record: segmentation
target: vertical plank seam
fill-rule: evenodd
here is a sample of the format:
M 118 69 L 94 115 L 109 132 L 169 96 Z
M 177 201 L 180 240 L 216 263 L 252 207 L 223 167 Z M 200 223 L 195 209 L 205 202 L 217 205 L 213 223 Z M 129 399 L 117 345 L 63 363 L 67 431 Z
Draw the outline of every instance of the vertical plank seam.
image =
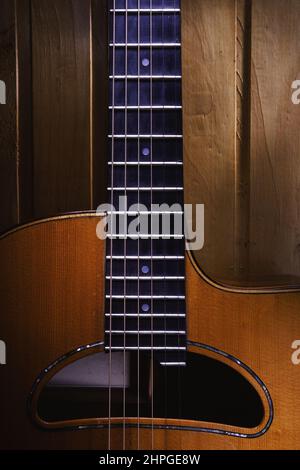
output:
M 234 234 L 234 258 L 233 262 L 234 268 L 234 272 L 236 272 L 236 265 L 238 257 L 237 253 L 238 251 L 237 241 L 238 227 L 237 228 L 238 222 L 238 178 L 237 170 L 238 158 L 238 137 L 237 139 L 238 127 L 237 123 L 238 115 L 238 103 L 237 88 L 238 84 L 237 79 L 238 55 L 237 39 L 238 31 L 238 0 L 235 0 L 235 36 L 234 40 L 235 44 L 235 65 L 234 63 L 235 71 L 234 75 L 235 77 L 235 87 L 234 91 L 235 95 L 235 110 L 234 121 L 235 119 L 234 128 L 235 135 L 234 133 L 235 153 L 234 158 L 235 166 L 234 164 L 235 183 L 234 206 L 234 228 L 233 226 Z
M 235 74 L 235 113 L 236 111 L 235 122 L 236 131 L 235 140 L 235 246 L 234 268 L 235 273 L 239 278 L 241 273 L 249 273 L 250 250 L 249 246 L 250 238 L 250 234 L 249 230 L 250 224 L 250 155 L 251 103 L 251 47 L 252 35 L 251 31 L 252 25 L 252 4 L 251 0 L 235 0 L 235 27 L 236 31 L 235 44 L 236 65 Z
M 93 88 L 94 84 L 93 75 L 93 64 L 94 66 L 93 57 L 93 17 L 92 0 L 90 0 L 90 20 L 89 29 L 90 39 L 89 37 L 90 43 L 90 71 L 89 69 L 90 77 L 90 125 L 89 123 L 90 129 L 90 136 L 89 134 L 90 142 L 90 154 L 89 158 L 90 172 L 90 182 L 89 186 L 90 190 L 90 209 L 93 210 L 94 208 L 94 180 L 93 182 L 94 175 L 93 166 L 94 154 L 93 137 L 94 139 L 93 124 L 93 105 L 94 107 L 93 98 Z
M 19 171 L 20 173 L 20 145 L 19 138 L 20 140 L 19 117 L 19 103 L 20 105 L 19 96 L 19 53 L 18 30 L 17 3 L 18 1 L 14 0 L 14 8 L 15 30 L 15 56 L 16 76 L 15 81 L 16 79 L 15 87 L 16 85 L 16 99 L 15 97 L 16 103 L 16 200 L 17 224 L 20 225 L 20 176 Z

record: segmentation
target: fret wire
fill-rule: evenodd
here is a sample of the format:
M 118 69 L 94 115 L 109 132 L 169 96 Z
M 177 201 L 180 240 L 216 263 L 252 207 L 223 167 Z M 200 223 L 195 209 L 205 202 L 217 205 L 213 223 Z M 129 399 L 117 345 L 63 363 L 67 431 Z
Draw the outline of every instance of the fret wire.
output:
M 162 259 L 171 260 L 183 260 L 186 258 L 183 256 L 159 256 L 154 255 L 153 257 L 149 256 L 139 256 L 140 259 L 145 260 L 152 260 L 150 259 L 157 260 L 164 260 Z M 124 258 L 124 256 L 113 255 L 112 258 L 117 260 L 123 260 Z M 128 255 L 127 258 L 127 259 L 131 260 L 135 260 L 139 257 L 137 256 Z M 107 254 L 106 259 L 110 259 L 111 257 L 108 255 Z
M 185 213 L 182 211 L 109 211 L 105 214 L 114 215 L 127 215 L 131 216 L 142 215 L 182 215 Z
M 161 192 L 168 191 L 183 191 L 183 187 L 127 187 L 127 191 L 163 191 Z M 123 187 L 108 187 L 108 190 L 113 191 L 123 191 L 126 189 Z
M 182 166 L 183 164 L 183 162 L 171 162 L 165 161 L 167 162 L 141 162 L 140 165 L 143 166 L 152 166 L 150 165 L 157 166 L 163 165 L 166 166 L 166 165 L 173 166 Z M 109 165 L 124 166 L 126 165 L 131 166 L 135 166 L 139 164 L 138 162 L 108 162 Z
M 151 334 L 156 335 L 163 335 L 161 334 L 175 335 L 179 334 L 180 335 L 184 335 L 187 333 L 184 331 L 168 331 L 170 330 L 164 331 L 153 331 L 153 332 L 145 330 L 119 330 L 112 330 L 111 333 L 115 335 L 125 334 L 132 335 L 140 335 L 138 334 L 145 335 Z M 107 334 L 110 331 L 108 330 L 104 332 Z
M 185 280 L 185 277 L 183 276 L 154 276 L 146 277 L 148 276 L 139 277 L 141 281 L 157 280 L 161 281 L 162 280 L 172 280 L 176 281 L 181 280 Z M 110 279 L 112 277 L 113 280 L 124 280 L 124 278 L 127 280 L 137 280 L 138 278 L 138 276 L 106 276 L 106 279 Z
M 115 75 L 117 76 L 110 75 L 109 77 L 112 81 L 112 79 L 121 80 L 125 80 L 126 78 L 129 80 L 135 80 L 139 78 L 142 79 L 164 79 L 169 80 L 178 79 L 182 79 L 182 76 L 180 75 L 165 75 L 167 76 L 159 75 L 139 75 L 141 76 L 135 75 L 128 75 L 127 77 L 124 75 Z
M 157 106 L 159 105 L 150 106 L 144 105 L 146 106 L 141 105 L 143 106 L 114 106 L 114 109 L 117 110 L 138 110 L 136 111 L 143 110 L 178 110 L 182 109 L 182 106 L 178 106 L 174 105 L 173 106 L 169 105 L 170 106 Z M 111 110 L 112 109 L 112 105 L 108 108 Z
M 151 314 L 153 315 L 145 314 L 130 314 L 126 313 L 125 315 L 123 314 L 115 314 L 113 312 L 111 316 L 117 318 L 122 318 L 125 316 L 131 318 L 136 318 L 139 316 L 143 318 L 146 318 L 151 319 L 151 317 L 158 318 L 165 318 L 165 317 L 170 319 L 177 318 L 185 318 L 186 315 L 184 314 Z M 105 314 L 105 316 L 110 316 L 110 314 Z
M 127 346 L 126 347 L 122 346 L 114 346 L 110 349 L 114 350 L 118 350 L 120 351 L 127 350 L 136 351 L 140 350 L 147 351 L 155 350 L 160 351 L 166 351 L 164 350 L 171 351 L 177 351 L 181 350 L 182 351 L 186 351 L 186 347 L 153 347 L 153 348 L 145 346 L 139 347 L 134 347 L 136 346 L 131 347 Z M 106 347 L 104 348 L 107 350 L 110 348 Z
M 111 297 L 114 299 L 124 299 L 124 297 L 133 300 L 137 299 L 141 299 L 145 300 L 150 298 L 151 297 L 148 295 L 139 295 L 141 296 L 133 295 L 129 295 L 113 294 Z M 178 299 L 185 300 L 185 296 L 167 295 L 153 295 L 151 298 L 159 300 L 176 300 Z M 106 298 L 110 298 L 110 296 L 106 294 Z
M 126 136 L 123 134 L 118 134 L 113 136 L 115 140 L 116 139 L 124 139 L 125 137 L 128 139 L 176 139 L 181 139 L 183 136 L 180 134 L 171 134 L 173 135 L 167 134 L 169 135 L 163 134 L 152 134 L 154 135 L 146 134 L 142 135 L 132 134 Z M 109 135 L 109 138 L 112 138 L 112 135 Z
M 111 8 L 110 12 L 115 11 L 115 13 L 126 13 L 126 11 L 127 11 L 131 13 L 139 13 L 137 12 L 144 13 L 152 13 L 156 14 L 165 13 L 173 13 L 180 12 L 180 9 L 176 8 L 175 9 L 169 8 L 152 8 L 154 9 L 148 8 L 143 8 L 139 9 L 133 8 L 125 9 L 120 8 L 113 10 Z
M 163 48 L 168 47 L 168 48 L 177 47 L 181 47 L 181 43 L 120 43 L 112 44 L 113 43 L 109 44 L 110 47 L 127 48 L 138 48 L 142 47 L 155 48 L 159 48 L 159 47 Z
M 146 234 L 127 234 L 117 233 L 115 234 L 110 234 L 107 239 L 126 239 L 124 240 L 131 239 L 135 240 L 144 239 L 148 240 L 147 239 L 151 240 L 158 239 L 183 239 L 185 235 L 167 234 L 150 234 L 152 233 Z

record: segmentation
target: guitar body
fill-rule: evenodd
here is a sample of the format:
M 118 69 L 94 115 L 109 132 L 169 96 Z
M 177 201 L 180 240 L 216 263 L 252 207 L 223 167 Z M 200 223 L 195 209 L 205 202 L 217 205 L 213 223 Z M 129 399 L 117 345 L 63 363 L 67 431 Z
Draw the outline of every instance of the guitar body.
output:
M 170 408 L 166 417 L 157 406 L 157 416 L 129 416 L 125 419 L 118 417 L 117 410 L 110 422 L 104 411 L 96 415 L 47 420 L 42 414 L 40 401 L 50 379 L 62 369 L 84 357 L 96 354 L 108 358 L 103 350 L 105 274 L 105 243 L 96 237 L 96 228 L 99 218 L 92 214 L 77 214 L 38 222 L 22 227 L 3 236 L 0 242 L 1 276 L 0 332 L 7 345 L 7 364 L 0 368 L 1 395 L 0 408 L 1 448 L 9 449 L 108 449 L 108 438 L 112 449 L 138 449 L 296 449 L 300 444 L 300 394 L 300 369 L 291 362 L 291 345 L 300 329 L 300 295 L 296 293 L 270 294 L 231 293 L 213 285 L 198 272 L 190 257 L 186 258 L 186 282 L 188 333 L 188 365 L 180 381 L 185 402 L 190 400 L 195 414 L 183 403 L 181 416 Z M 165 388 L 157 366 L 157 385 L 154 389 L 160 401 L 165 392 L 167 402 L 172 400 L 171 394 Z M 252 417 L 246 412 L 253 406 L 256 410 Z M 229 406 L 231 419 L 225 414 Z

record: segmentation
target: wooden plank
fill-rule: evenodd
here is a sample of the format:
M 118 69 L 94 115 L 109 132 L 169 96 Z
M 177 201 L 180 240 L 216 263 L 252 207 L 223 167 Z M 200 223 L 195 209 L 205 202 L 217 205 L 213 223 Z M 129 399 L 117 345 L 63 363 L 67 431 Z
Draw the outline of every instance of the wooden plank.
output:
M 31 0 L 16 0 L 16 31 L 18 70 L 18 112 L 16 117 L 18 129 L 19 174 L 20 198 L 20 223 L 26 223 L 34 218 L 33 183 L 33 128 L 32 105 L 32 78 L 31 35 Z
M 252 108 L 251 131 L 251 247 L 250 256 L 252 273 L 272 274 L 280 277 L 284 281 L 284 275 L 299 276 L 300 272 L 300 178 L 299 165 L 300 135 L 300 107 L 293 104 L 291 100 L 292 91 L 291 86 L 293 81 L 300 78 L 300 60 L 299 53 L 300 31 L 300 5 L 298 0 L 253 0 L 252 74 Z
M 182 3 L 183 83 L 184 131 L 185 185 L 185 200 L 189 203 L 204 203 L 206 215 L 205 222 L 205 247 L 200 253 L 195 253 L 197 260 L 208 275 L 216 279 L 231 279 L 235 274 L 235 245 L 236 241 L 235 228 L 236 194 L 235 154 L 236 150 L 236 39 L 236 2 L 232 0 L 187 0 Z
M 6 104 L 0 104 L 0 143 L 1 147 L 0 170 L 0 192 L 1 206 L 0 231 L 2 232 L 17 224 L 19 219 L 18 192 L 18 171 L 17 150 L 16 143 L 17 139 L 16 116 L 16 63 L 15 40 L 15 18 L 14 3 L 10 0 L 1 0 L 0 30 L 0 80 L 4 81 L 6 88 Z
M 108 144 L 107 140 L 108 130 L 108 78 L 109 74 L 108 65 L 108 24 L 107 17 L 108 13 L 106 0 L 92 0 L 92 64 L 93 81 L 92 82 L 92 91 L 93 95 L 92 102 L 92 114 L 93 124 L 92 128 L 93 134 L 92 138 L 93 148 L 93 184 L 92 190 L 93 208 L 95 209 L 101 204 L 107 201 L 107 182 L 106 184 L 107 174 L 106 166 L 108 159 Z
M 90 56 L 91 52 L 90 23 L 90 1 L 72 0 L 32 0 L 33 101 L 34 153 L 34 216 L 38 218 L 63 212 L 76 211 L 92 207 L 91 194 L 91 125 L 91 81 Z
M 250 133 L 251 105 L 251 68 L 252 0 L 237 0 L 236 5 L 236 149 L 235 172 L 235 233 L 234 276 L 236 280 L 246 279 L 249 275 L 249 235 L 250 213 Z

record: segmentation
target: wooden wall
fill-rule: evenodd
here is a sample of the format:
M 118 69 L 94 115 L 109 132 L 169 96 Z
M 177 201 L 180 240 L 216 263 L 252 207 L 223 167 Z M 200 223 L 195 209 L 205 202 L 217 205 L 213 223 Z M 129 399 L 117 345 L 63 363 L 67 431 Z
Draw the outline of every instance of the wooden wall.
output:
M 183 0 L 183 55 L 185 162 L 186 202 L 205 203 L 205 248 L 195 256 L 205 272 L 214 279 L 247 285 L 284 284 L 299 284 L 300 189 L 300 108 L 291 103 L 291 83 L 300 76 L 300 57 L 299 53 L 300 33 L 300 1 L 293 0 Z
M 0 105 L 0 205 L 1 209 L 0 226 L 0 230 L 3 230 L 19 222 L 18 211 L 18 195 L 17 172 L 18 159 L 17 155 L 16 112 L 16 66 L 15 31 L 15 18 L 13 6 L 11 0 L 1 0 L 0 25 L 0 79 L 4 81 L 6 85 L 6 105 Z
M 205 248 L 195 257 L 207 274 L 216 280 L 253 285 L 266 282 L 290 284 L 297 283 L 300 271 L 300 157 L 300 108 L 291 103 L 291 83 L 300 77 L 300 0 L 182 0 L 184 131 L 186 202 L 206 203 Z M 0 176 L 1 208 L 0 231 L 30 220 L 60 213 L 94 208 L 105 199 L 106 119 L 107 93 L 107 27 L 105 19 L 106 0 L 0 0 L 0 78 L 6 81 L 8 92 L 8 105 L 0 107 L 1 172 Z
M 8 105 L 1 108 L 1 197 L 2 205 L 0 227 L 1 231 L 30 220 L 66 212 L 93 209 L 105 199 L 105 177 L 106 119 L 104 110 L 107 106 L 107 41 L 106 0 L 0 0 L 0 51 L 1 77 L 6 81 L 8 92 Z

